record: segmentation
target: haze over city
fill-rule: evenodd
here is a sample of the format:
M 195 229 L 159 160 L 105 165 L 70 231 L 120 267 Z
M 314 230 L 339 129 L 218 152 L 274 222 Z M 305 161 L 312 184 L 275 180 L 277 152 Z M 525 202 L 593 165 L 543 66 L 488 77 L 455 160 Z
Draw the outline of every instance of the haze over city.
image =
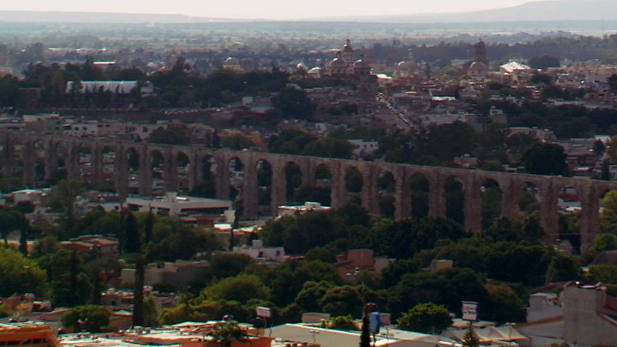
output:
M 113 0 L 101 2 L 89 2 L 69 0 L 61 0 L 52 2 L 40 0 L 31 0 L 18 2 L 4 2 L 0 7 L 0 11 L 65 11 L 131 13 L 166 14 L 181 14 L 191 16 L 219 18 L 290 20 L 353 16 L 376 16 L 410 14 L 449 13 L 475 11 L 511 7 L 531 2 L 527 0 L 482 0 L 468 1 L 450 0 L 418 1 L 388 0 L 379 2 L 379 6 L 374 2 L 345 0 L 333 2 L 325 0 L 318 0 L 302 2 L 292 2 L 277 0 L 268 0 L 258 1 L 242 0 L 223 2 L 190 0 L 170 1 L 129 1 Z M 583 3 L 589 0 L 578 0 Z

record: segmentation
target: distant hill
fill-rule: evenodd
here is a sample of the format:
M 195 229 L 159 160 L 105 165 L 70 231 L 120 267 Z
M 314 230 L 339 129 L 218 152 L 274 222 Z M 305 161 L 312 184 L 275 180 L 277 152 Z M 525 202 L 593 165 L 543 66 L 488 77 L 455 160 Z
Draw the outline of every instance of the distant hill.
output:
M 96 12 L 63 12 L 41 11 L 0 11 L 0 22 L 38 22 L 67 23 L 98 23 L 121 24 L 161 23 L 193 23 L 216 22 L 229 22 L 240 21 L 233 19 L 208 18 L 200 17 L 194 17 L 178 14 L 145 14 Z
M 296 22 L 338 22 L 391 23 L 446 23 L 529 22 L 564 21 L 617 21 L 617 0 L 559 0 L 557 1 L 544 1 L 530 2 L 522 5 L 499 9 L 443 14 L 414 14 L 410 15 L 338 17 L 316 18 L 308 20 L 296 20 Z M 0 11 L 0 22 L 23 22 L 84 23 L 136 24 L 147 23 L 194 23 L 223 22 L 276 22 L 264 19 L 256 20 L 196 17 L 177 14 L 143 14 L 121 13 L 74 12 L 30 11 Z
M 381 16 L 322 18 L 315 20 L 322 21 L 340 21 L 386 23 L 454 23 L 489 22 L 554 21 L 617 21 L 617 0 L 561 0 L 559 1 L 543 1 L 531 2 L 521 5 L 499 9 L 443 14 L 424 14 Z

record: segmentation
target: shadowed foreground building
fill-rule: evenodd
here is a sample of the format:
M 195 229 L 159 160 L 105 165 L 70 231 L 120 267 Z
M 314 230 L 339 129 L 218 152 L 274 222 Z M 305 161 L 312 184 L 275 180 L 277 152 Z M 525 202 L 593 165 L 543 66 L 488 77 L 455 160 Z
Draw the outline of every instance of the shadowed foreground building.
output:
M 606 288 L 600 283 L 589 285 L 584 285 L 577 282 L 570 282 L 564 288 L 563 292 L 559 295 L 551 293 L 540 293 L 530 296 L 530 306 L 528 310 L 527 323 L 515 326 L 519 331 L 531 338 L 531 346 L 543 346 L 565 342 L 571 344 L 577 344 L 595 346 L 617 346 L 617 298 L 607 295 Z

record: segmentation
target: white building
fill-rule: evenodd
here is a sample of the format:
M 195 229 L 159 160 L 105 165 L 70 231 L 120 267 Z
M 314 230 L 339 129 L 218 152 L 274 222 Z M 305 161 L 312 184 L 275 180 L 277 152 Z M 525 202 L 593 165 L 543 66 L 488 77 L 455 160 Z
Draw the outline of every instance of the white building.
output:
M 330 210 L 332 207 L 325 206 L 321 206 L 321 204 L 316 202 L 305 202 L 305 204 L 298 206 L 278 206 L 277 215 L 278 218 L 282 217 L 282 216 L 291 214 L 292 216 L 296 212 L 303 213 L 307 211 L 313 211 Z
M 233 252 L 247 255 L 259 262 L 265 262 L 272 261 L 280 263 L 284 262 L 287 258 L 285 255 L 285 251 L 283 247 L 275 247 L 263 246 L 263 242 L 260 240 L 253 240 L 251 247 L 245 244 L 241 246 L 237 246 L 233 247 Z
M 161 197 L 144 198 L 138 197 L 130 197 L 126 199 L 126 204 L 131 211 L 136 212 L 148 211 L 151 207 L 156 214 L 174 217 L 202 215 L 216 216 L 215 220 L 224 221 L 228 223 L 233 222 L 235 212 L 232 208 L 232 201 L 193 197 L 187 197 L 177 196 L 177 192 L 167 192 L 165 196 Z

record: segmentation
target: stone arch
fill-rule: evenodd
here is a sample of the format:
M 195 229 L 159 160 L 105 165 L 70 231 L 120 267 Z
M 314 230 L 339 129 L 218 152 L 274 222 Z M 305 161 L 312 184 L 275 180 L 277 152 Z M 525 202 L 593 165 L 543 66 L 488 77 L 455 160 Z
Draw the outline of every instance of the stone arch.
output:
M 420 218 L 429 216 L 429 209 L 430 205 L 429 201 L 430 197 L 430 183 L 425 173 L 419 171 L 411 174 L 409 181 L 409 190 L 411 209 L 411 216 Z
M 7 150 L 11 152 L 8 153 L 10 165 L 7 165 L 7 171 L 6 169 L 8 175 L 13 175 L 22 177 L 26 180 L 25 174 L 25 170 L 26 150 L 28 146 L 28 142 L 18 136 L 9 140 L 9 144 Z
M 242 199 L 242 190 L 244 186 L 244 176 L 245 172 L 244 168 L 244 164 L 238 156 L 234 156 L 228 160 L 229 176 L 229 182 L 226 183 L 230 186 L 229 195 L 229 199 L 236 201 Z
M 334 178 L 332 170 L 328 163 L 320 162 L 314 167 L 313 174 L 313 179 L 314 185 L 311 187 L 304 187 L 302 188 L 305 198 L 304 200 L 308 201 L 317 202 L 325 206 L 330 206 L 331 204 L 332 186 Z
M 191 161 L 190 156 L 186 152 L 181 150 L 176 153 L 175 158 L 174 168 L 175 172 L 174 172 L 177 181 L 177 185 L 175 184 L 178 193 L 187 194 L 189 191 L 190 185 Z
M 189 195 L 215 199 L 217 196 L 217 186 L 216 182 L 218 175 L 218 164 L 216 158 L 209 154 L 199 155 L 199 162 L 195 164 L 199 166 L 197 181 L 201 183 L 192 189 L 191 194 Z
M 273 215 L 277 212 L 272 210 L 272 190 L 273 168 L 269 161 L 265 159 L 258 159 L 255 167 L 257 178 L 257 191 L 258 213 L 262 215 Z
M 125 156 L 127 163 L 126 163 L 128 178 L 127 186 L 128 194 L 137 195 L 142 195 L 144 192 L 141 191 L 140 186 L 145 177 L 142 177 L 143 168 L 140 167 L 144 164 L 141 164 L 141 157 L 138 151 L 133 147 L 128 147 L 125 151 Z
M 52 151 L 48 151 L 48 146 L 46 143 L 44 138 L 34 138 L 31 142 L 30 152 L 31 158 L 25 160 L 31 164 L 29 165 L 34 165 L 34 176 L 32 181 L 31 181 L 34 186 L 40 187 L 44 185 L 46 178 L 50 176 L 53 169 L 48 158 Z
M 541 208 L 541 193 L 540 188 L 535 185 L 532 181 L 526 180 L 517 186 L 518 208 L 519 213 L 531 214 L 537 211 L 539 212 Z
M 455 174 L 450 174 L 443 179 L 443 188 L 445 207 L 445 217 L 449 218 L 461 224 L 465 225 L 466 220 L 465 205 L 466 200 L 465 193 L 466 189 L 464 180 Z
M 302 184 L 302 178 L 303 174 L 301 166 L 298 162 L 290 160 L 285 162 L 284 168 L 285 180 L 286 184 L 285 191 L 285 198 L 287 202 L 301 202 L 299 201 L 295 201 L 296 196 L 296 192 L 301 188 Z
M 387 169 L 383 169 L 378 172 L 376 179 L 379 213 L 384 216 L 393 219 L 396 211 L 396 197 L 395 197 L 397 186 L 397 181 L 393 173 Z
M 114 146 L 106 144 L 100 148 L 100 152 L 102 175 L 102 180 L 99 185 L 95 186 L 95 190 L 110 191 L 117 191 L 117 188 L 114 182 L 117 177 L 116 176 L 117 165 L 118 149 Z
M 162 151 L 158 149 L 151 149 L 148 154 L 148 166 L 150 174 L 151 182 L 151 187 L 152 195 L 164 195 L 166 192 L 166 184 L 165 180 L 168 179 L 167 174 L 166 159 Z
M 93 172 L 95 165 L 94 161 L 96 157 L 94 153 L 94 147 L 91 142 L 81 141 L 77 141 L 72 144 L 74 144 L 77 158 L 76 159 L 77 171 L 80 179 L 85 183 L 90 185 L 94 184 Z
M 361 195 L 363 191 L 364 182 L 364 178 L 362 173 L 357 167 L 352 165 L 349 165 L 344 168 L 343 174 L 344 180 L 343 180 L 345 188 L 347 199 L 351 196 L 357 195 Z
M 481 182 L 479 186 L 482 205 L 481 206 L 482 211 L 481 215 L 482 221 L 482 229 L 485 229 L 491 226 L 495 220 L 499 219 L 502 214 L 502 206 L 503 192 L 499 183 L 497 180 L 491 177 L 486 177 Z
M 575 184 L 561 183 L 556 185 L 554 191 L 557 197 L 558 217 L 559 239 L 562 243 L 566 240 L 571 244 L 575 252 L 580 252 L 581 248 L 582 215 L 584 208 L 581 187 Z

